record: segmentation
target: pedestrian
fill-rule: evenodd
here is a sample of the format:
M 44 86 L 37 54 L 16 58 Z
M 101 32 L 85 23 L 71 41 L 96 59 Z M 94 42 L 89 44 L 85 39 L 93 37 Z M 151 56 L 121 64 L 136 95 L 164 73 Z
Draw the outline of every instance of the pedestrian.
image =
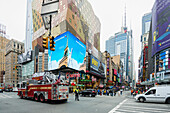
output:
M 133 88 L 131 91 L 131 95 L 132 95 L 134 91 L 133 92 Z
M 116 96 L 116 91 L 114 91 L 114 96 Z
M 122 96 L 123 89 L 120 89 L 120 93 Z
M 78 86 L 75 90 L 75 101 L 78 100 L 79 102 L 79 91 Z
M 140 90 L 138 88 L 138 94 L 140 94 Z
M 102 96 L 104 93 L 104 88 L 102 91 Z
M 120 89 L 118 92 L 118 96 L 120 96 Z
M 99 96 L 100 92 L 100 90 L 99 88 L 97 93 L 98 93 Z

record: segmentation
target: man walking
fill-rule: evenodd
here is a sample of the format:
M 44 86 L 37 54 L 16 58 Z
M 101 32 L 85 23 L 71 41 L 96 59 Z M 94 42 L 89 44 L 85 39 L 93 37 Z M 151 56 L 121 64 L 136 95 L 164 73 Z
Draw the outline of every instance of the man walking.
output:
M 79 91 L 78 86 L 75 90 L 75 101 L 78 100 L 79 102 Z

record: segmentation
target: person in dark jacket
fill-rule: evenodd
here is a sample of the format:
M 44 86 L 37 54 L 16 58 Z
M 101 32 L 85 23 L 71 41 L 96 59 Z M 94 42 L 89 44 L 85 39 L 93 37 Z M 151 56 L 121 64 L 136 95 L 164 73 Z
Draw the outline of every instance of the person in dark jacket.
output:
M 79 91 L 78 86 L 75 90 L 75 101 L 78 100 L 79 102 Z

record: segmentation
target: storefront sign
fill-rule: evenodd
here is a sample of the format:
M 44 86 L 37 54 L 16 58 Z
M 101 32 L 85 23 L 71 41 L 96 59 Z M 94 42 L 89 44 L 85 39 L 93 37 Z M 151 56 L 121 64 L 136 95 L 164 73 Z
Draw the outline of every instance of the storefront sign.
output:
M 76 77 L 80 77 L 80 73 L 76 73 L 72 74 L 66 73 L 66 77 L 68 78 L 68 77 L 72 78 Z

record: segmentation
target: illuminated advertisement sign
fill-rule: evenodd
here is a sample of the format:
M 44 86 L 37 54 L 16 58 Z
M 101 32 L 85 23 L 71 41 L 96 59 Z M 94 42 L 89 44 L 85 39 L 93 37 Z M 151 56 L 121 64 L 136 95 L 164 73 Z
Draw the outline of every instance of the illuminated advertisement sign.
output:
M 114 69 L 114 74 L 117 75 L 117 71 L 118 70 Z
M 169 47 L 170 47 L 170 18 L 170 1 L 168 0 L 156 0 L 152 10 L 152 55 L 153 55 L 158 52 Z
M 109 75 L 109 58 L 107 58 L 107 75 Z
M 91 68 L 103 75 L 105 74 L 105 65 L 100 61 L 98 59 L 91 55 L 90 58 L 91 58 L 90 67 Z
M 54 38 L 55 46 L 55 51 L 51 51 L 49 46 L 48 53 L 49 57 L 48 62 L 48 69 L 51 70 L 57 69 L 63 67 L 69 67 L 77 70 L 81 70 L 81 67 L 82 69 L 84 65 L 86 67 L 84 60 L 86 53 L 86 45 L 85 45 L 78 39 L 72 34 L 68 31 Z

